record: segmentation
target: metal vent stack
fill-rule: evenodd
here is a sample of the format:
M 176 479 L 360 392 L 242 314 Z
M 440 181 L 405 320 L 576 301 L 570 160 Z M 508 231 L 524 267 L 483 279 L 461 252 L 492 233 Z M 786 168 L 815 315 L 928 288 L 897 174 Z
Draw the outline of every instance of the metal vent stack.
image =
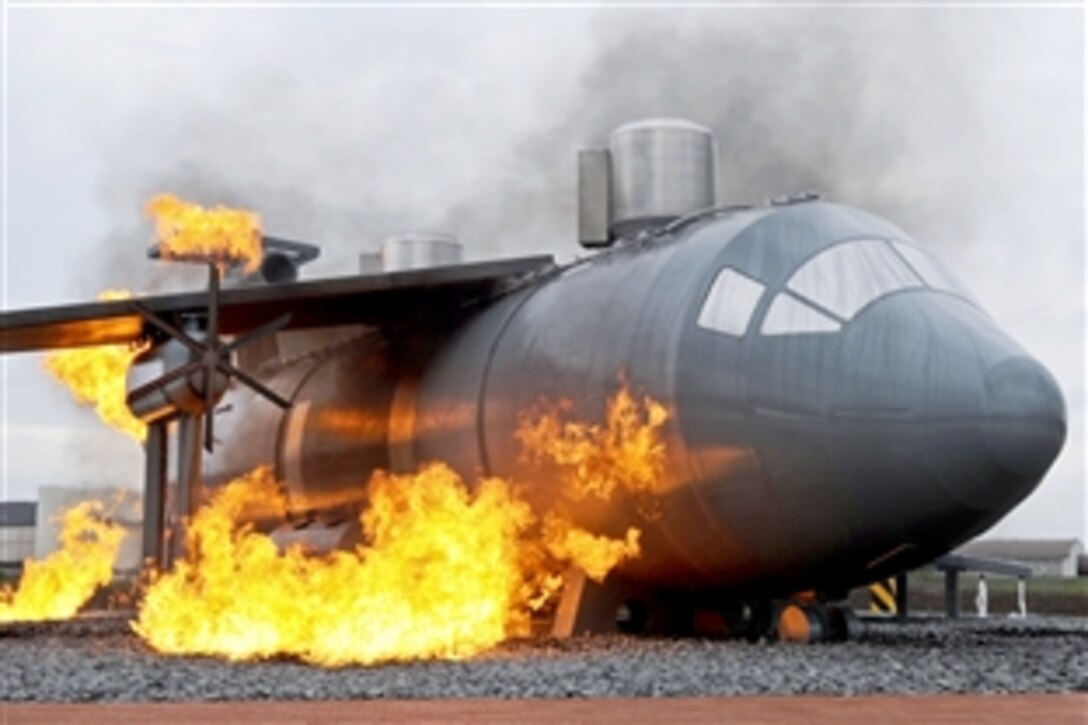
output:
M 648 119 L 622 125 L 610 134 L 607 149 L 583 150 L 579 156 L 579 232 L 582 245 L 590 248 L 608 246 L 618 239 L 643 229 L 664 225 L 677 218 L 715 205 L 716 145 L 713 134 L 706 127 L 681 119 Z

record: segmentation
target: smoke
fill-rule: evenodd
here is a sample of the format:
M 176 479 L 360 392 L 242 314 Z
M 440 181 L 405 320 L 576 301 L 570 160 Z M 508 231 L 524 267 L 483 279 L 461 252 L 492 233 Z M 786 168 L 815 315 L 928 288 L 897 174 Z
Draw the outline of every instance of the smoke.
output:
M 993 81 L 1030 71 L 1012 65 L 1038 48 L 1011 33 L 1019 23 L 1013 13 L 941 12 L 930 9 L 876 11 L 819 9 L 664 11 L 602 10 L 594 16 L 571 47 L 535 51 L 538 59 L 501 58 L 507 66 L 524 67 L 529 93 L 510 93 L 516 74 L 493 76 L 486 64 L 512 47 L 480 40 L 473 69 L 480 79 L 429 66 L 416 57 L 397 57 L 381 68 L 367 68 L 323 86 L 282 70 L 248 70 L 224 81 L 224 90 L 177 109 L 144 108 L 131 121 L 134 136 L 142 140 L 141 163 L 120 162 L 103 181 L 101 200 L 113 218 L 128 220 L 110 234 L 96 279 L 145 278 L 145 287 L 162 288 L 165 277 L 116 240 L 148 238 L 148 224 L 139 216 L 139 204 L 165 190 L 197 201 L 250 207 L 261 212 L 269 233 L 322 243 L 325 257 L 310 274 L 351 274 L 357 254 L 406 229 L 431 228 L 452 231 L 466 241 L 470 258 L 544 250 L 570 257 L 575 249 L 575 155 L 578 148 L 604 144 L 609 130 L 633 118 L 681 115 L 714 129 L 720 145 L 719 195 L 725 203 L 753 201 L 807 189 L 888 217 L 928 244 L 958 248 L 994 229 L 993 219 L 1022 198 L 1022 155 L 1040 153 L 1029 140 L 1010 157 L 1008 121 L 1035 110 L 1002 106 L 1003 87 Z M 344 49 L 338 59 L 350 67 L 350 50 Z M 1038 24 L 1039 16 L 1024 13 L 1023 21 Z
M 1066 203 L 1057 219 L 1033 220 L 1033 233 L 1054 236 L 1073 254 L 1079 246 L 1079 205 L 1083 83 L 1073 58 L 1060 68 L 1067 102 L 1052 96 L 1025 97 L 1035 72 L 1054 91 L 1053 66 L 1040 68 L 1039 52 L 1083 52 L 1077 28 L 1053 38 L 1054 25 L 1032 14 L 959 14 L 926 10 L 881 11 L 813 9 L 601 13 L 591 27 L 589 55 L 565 111 L 525 134 L 504 168 L 488 177 L 489 184 L 456 206 L 451 225 L 477 200 L 501 194 L 500 214 L 476 221 L 484 238 L 573 240 L 574 150 L 604 144 L 611 129 L 637 118 L 664 116 L 691 118 L 715 131 L 719 144 L 719 199 L 725 203 L 755 202 L 811 188 L 830 199 L 869 209 L 898 223 L 923 242 L 954 254 L 975 243 L 1011 247 L 1022 244 L 1001 230 L 1010 216 L 1024 217 L 1025 197 L 1038 199 L 1057 188 Z M 1049 183 L 1064 168 L 1063 183 L 1030 189 L 1024 176 L 1052 163 Z M 1025 33 L 1014 33 L 1022 19 Z

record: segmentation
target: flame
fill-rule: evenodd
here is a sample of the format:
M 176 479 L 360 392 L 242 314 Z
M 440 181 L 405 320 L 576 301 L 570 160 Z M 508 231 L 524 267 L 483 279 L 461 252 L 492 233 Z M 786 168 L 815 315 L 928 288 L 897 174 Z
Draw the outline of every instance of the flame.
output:
M 263 259 L 263 245 L 260 219 L 254 212 L 218 206 L 210 209 L 186 202 L 172 195 L 163 194 L 152 199 L 147 206 L 147 212 L 154 220 L 157 240 L 162 257 L 170 259 L 199 259 L 216 262 L 222 269 L 241 263 L 246 273 L 255 272 Z
M 370 483 L 370 505 L 360 518 L 369 543 L 321 557 L 308 557 L 297 547 L 280 552 L 270 538 L 238 523 L 240 512 L 249 501 L 287 501 L 266 467 L 231 483 L 194 517 L 188 532 L 186 558 L 171 572 L 153 581 L 142 603 L 134 630 L 159 652 L 216 654 L 237 660 L 285 654 L 324 665 L 362 664 L 393 659 L 467 657 L 514 634 L 526 634 L 528 625 L 520 564 L 520 536 L 534 518 L 528 506 L 514 497 L 509 486 L 496 478 L 482 481 L 472 495 L 449 467 L 433 463 L 414 475 L 375 474 Z
M 563 470 L 565 496 L 576 501 L 592 496 L 608 501 L 618 486 L 629 493 L 653 493 L 664 479 L 665 449 L 660 430 L 669 416 L 666 407 L 647 395 L 640 400 L 631 394 L 625 375 L 620 374 L 620 390 L 607 401 L 604 425 L 564 419 L 575 409 L 571 400 L 563 399 L 554 405 L 543 401 L 532 410 L 521 414 L 515 435 L 523 447 L 523 457 L 529 461 L 555 463 Z
M 79 404 L 93 406 L 100 419 L 112 427 L 140 441 L 146 439 L 146 425 L 131 413 L 126 402 L 126 380 L 128 368 L 136 357 L 147 348 L 146 343 L 132 345 L 122 344 L 94 346 L 61 350 L 47 354 L 43 366 L 53 377 L 66 386 Z M 131 296 L 126 290 L 110 290 L 100 294 L 98 299 L 107 300 L 127 299 Z
M 560 561 L 569 561 L 582 570 L 590 578 L 599 582 L 603 581 L 609 572 L 625 560 L 637 557 L 640 552 L 640 529 L 629 527 L 624 538 L 616 539 L 595 535 L 572 524 L 566 517 L 554 513 L 546 516 L 543 525 L 545 545 L 550 555 Z
M 103 519 L 105 508 L 99 501 L 85 501 L 66 510 L 61 517 L 62 527 L 59 537 L 61 548 L 42 560 L 27 560 L 17 588 L 0 587 L 0 622 L 62 619 L 72 617 L 94 594 L 97 588 L 110 583 L 124 534 L 122 526 Z
M 414 474 L 373 473 L 367 487 L 368 504 L 359 519 L 364 541 L 353 549 L 312 556 L 296 545 L 281 551 L 271 537 L 245 522 L 287 512 L 285 489 L 265 466 L 223 487 L 193 518 L 187 530 L 186 555 L 171 572 L 153 578 L 132 628 L 153 648 L 162 653 L 216 655 L 237 661 L 285 655 L 326 666 L 427 658 L 468 658 L 509 638 L 529 635 L 531 615 L 554 602 L 563 585 L 562 572 L 576 566 L 598 582 L 623 561 L 639 555 L 639 530 L 631 527 L 617 540 L 577 527 L 563 510 L 534 513 L 513 482 L 491 477 L 469 486 L 447 464 L 430 463 Z M 639 403 L 624 388 L 609 403 L 605 428 L 584 427 L 602 436 L 605 429 L 638 437 L 638 445 L 625 446 L 612 439 L 612 459 L 621 448 L 628 455 L 663 456 L 655 439 L 664 409 L 648 398 Z M 656 458 L 638 467 L 630 460 L 616 470 L 622 475 L 661 468 Z M 594 473 L 599 492 L 631 484 L 605 480 L 609 474 L 604 468 Z

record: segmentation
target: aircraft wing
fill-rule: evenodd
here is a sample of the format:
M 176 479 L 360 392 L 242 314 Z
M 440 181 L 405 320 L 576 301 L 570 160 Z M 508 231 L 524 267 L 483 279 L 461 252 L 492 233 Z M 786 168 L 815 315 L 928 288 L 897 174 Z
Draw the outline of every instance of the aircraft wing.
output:
M 497 295 L 520 278 L 549 269 L 555 264 L 550 256 L 534 256 L 479 263 L 284 284 L 227 288 L 220 293 L 220 333 L 236 336 L 288 312 L 292 316 L 287 329 L 353 324 L 384 325 L 452 318 Z M 207 293 L 203 291 L 110 301 L 0 312 L 0 353 L 131 342 L 148 334 L 152 330 L 134 306 L 136 302 L 165 319 L 206 316 Z

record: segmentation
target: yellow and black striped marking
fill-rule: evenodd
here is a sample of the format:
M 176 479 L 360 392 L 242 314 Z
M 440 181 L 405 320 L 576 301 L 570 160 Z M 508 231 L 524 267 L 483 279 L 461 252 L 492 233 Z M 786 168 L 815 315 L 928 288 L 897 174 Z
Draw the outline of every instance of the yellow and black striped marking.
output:
M 874 582 L 869 585 L 870 599 L 870 611 L 874 613 L 894 615 L 898 613 L 897 600 L 897 584 L 895 576 Z

